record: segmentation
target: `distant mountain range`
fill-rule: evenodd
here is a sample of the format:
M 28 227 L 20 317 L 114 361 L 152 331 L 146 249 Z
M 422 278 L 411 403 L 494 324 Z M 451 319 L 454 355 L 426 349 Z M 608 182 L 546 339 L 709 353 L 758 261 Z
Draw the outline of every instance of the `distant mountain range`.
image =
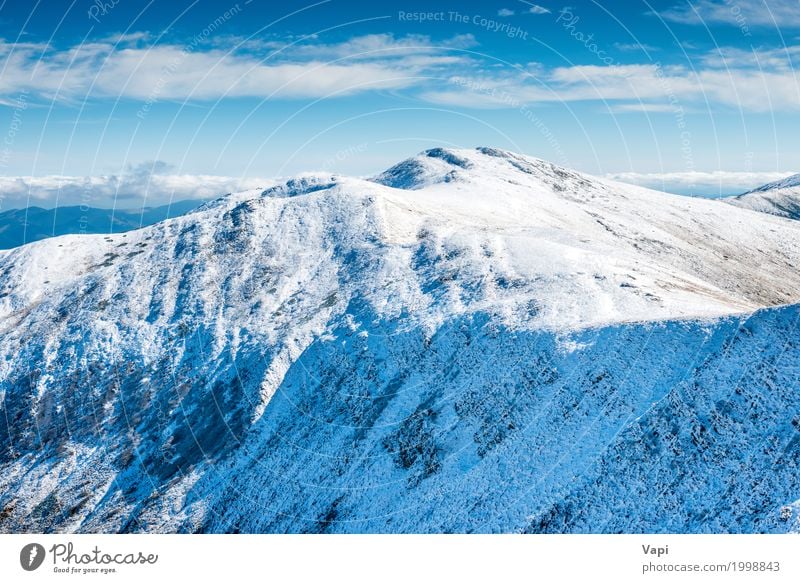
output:
M 181 200 L 168 205 L 133 210 L 129 209 L 111 209 L 74 206 L 47 209 L 33 206 L 26 209 L 12 209 L 0 213 L 0 249 L 9 249 L 28 243 L 59 235 L 84 233 L 89 234 L 107 234 L 124 232 L 151 225 L 169 218 L 183 215 L 203 204 L 204 200 Z

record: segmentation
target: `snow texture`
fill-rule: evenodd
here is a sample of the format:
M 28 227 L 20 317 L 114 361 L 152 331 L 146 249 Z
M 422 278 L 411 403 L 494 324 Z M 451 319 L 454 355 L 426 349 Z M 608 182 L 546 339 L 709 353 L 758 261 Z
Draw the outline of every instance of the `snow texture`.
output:
M 269 189 L 228 195 L 181 217 L 120 235 L 57 237 L 0 253 L 0 532 L 783 532 L 800 530 L 800 349 L 797 330 L 800 296 L 800 223 L 715 201 L 675 196 L 594 178 L 536 159 L 486 147 L 475 150 L 429 150 L 369 180 L 310 173 Z
M 759 188 L 744 194 L 726 199 L 730 204 L 795 220 L 800 219 L 800 174 L 796 174 L 785 179 L 767 184 Z

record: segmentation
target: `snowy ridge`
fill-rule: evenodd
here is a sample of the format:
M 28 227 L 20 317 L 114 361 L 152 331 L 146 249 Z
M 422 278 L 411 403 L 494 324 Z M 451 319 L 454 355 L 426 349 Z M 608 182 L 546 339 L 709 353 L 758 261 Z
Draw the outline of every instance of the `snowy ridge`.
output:
M 800 219 L 800 173 L 781 180 L 764 185 L 747 193 L 725 199 L 725 202 L 744 208 L 796 220 Z
M 786 178 L 766 184 L 749 192 L 763 192 L 777 190 L 781 190 L 787 188 L 800 187 L 800 174 L 795 174 Z
M 434 149 L 394 167 L 371 182 L 327 175 L 306 175 L 260 192 L 252 191 L 226 196 L 189 215 L 129 234 L 55 239 L 0 255 L 6 279 L 0 314 L 21 310 L 52 288 L 109 271 L 134 290 L 153 289 L 152 265 L 167 265 L 188 239 L 198 245 L 211 243 L 219 250 L 246 249 L 252 259 L 236 257 L 255 268 L 257 256 L 277 251 L 275 262 L 300 254 L 322 269 L 330 247 L 360 243 L 385 263 L 384 268 L 351 275 L 381 302 L 387 302 L 386 286 L 396 286 L 399 279 L 410 283 L 391 301 L 406 308 L 429 303 L 429 318 L 489 307 L 509 316 L 510 325 L 575 328 L 612 322 L 724 315 L 797 301 L 800 275 L 785 268 L 799 260 L 800 232 L 796 226 L 777 223 L 704 200 L 675 196 L 592 178 L 538 160 L 491 149 L 452 151 Z M 430 294 L 418 293 L 446 269 L 457 278 L 445 284 L 432 304 Z M 533 316 L 510 315 L 532 300 L 542 306 Z M 294 237 L 303 229 L 314 233 L 317 249 Z M 305 213 L 307 226 L 296 226 L 294 218 Z M 191 259 L 200 264 L 208 255 L 205 249 Z M 291 238 L 284 245 L 277 241 L 286 230 Z M 225 238 L 242 239 L 241 244 L 224 245 Z M 384 183 L 403 184 L 406 189 L 387 187 Z
M 685 198 L 594 178 L 536 159 L 486 147 L 475 150 L 429 150 L 369 180 L 321 174 L 307 174 L 270 188 L 225 196 L 187 215 L 118 236 L 63 236 L 0 253 L 0 531 L 461 531 L 653 529 L 786 531 L 795 523 L 773 518 L 800 496 L 793 437 L 798 363 L 795 306 L 800 300 L 800 224 L 709 200 Z M 727 509 L 716 522 L 696 519 L 734 491 L 753 492 L 755 476 L 726 465 L 713 478 L 720 487 L 692 509 L 658 498 L 671 521 L 643 523 L 646 499 L 623 489 L 602 501 L 588 501 L 594 479 L 604 486 L 625 472 L 653 467 L 654 450 L 697 448 L 697 457 L 677 457 L 688 493 L 709 479 L 708 457 L 742 446 L 761 473 L 775 456 L 754 445 L 770 434 L 785 458 L 746 517 Z M 615 450 L 631 440 L 648 449 L 608 476 Z M 617 496 L 630 497 L 629 523 L 612 520 Z M 661 428 L 682 405 L 685 422 L 671 438 Z M 510 475 L 508 490 L 494 491 Z

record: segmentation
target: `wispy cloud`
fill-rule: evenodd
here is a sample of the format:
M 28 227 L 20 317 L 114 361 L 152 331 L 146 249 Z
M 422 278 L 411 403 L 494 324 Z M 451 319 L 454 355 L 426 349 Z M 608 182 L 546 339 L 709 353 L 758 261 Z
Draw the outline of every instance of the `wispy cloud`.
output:
M 800 9 L 797 0 L 696 0 L 692 2 L 680 2 L 669 8 L 659 12 L 661 17 L 674 22 L 694 24 L 713 23 L 727 24 L 741 28 L 751 26 L 800 27 Z
M 540 65 L 519 70 L 490 63 L 469 51 L 477 42 L 470 33 L 436 41 L 424 35 L 369 34 L 330 44 L 305 38 L 301 42 L 268 40 L 250 41 L 227 36 L 222 49 L 218 39 L 209 39 L 209 45 L 190 49 L 174 44 L 153 45 L 148 34 L 134 33 L 64 49 L 34 43 L 12 44 L 0 42 L 0 62 L 5 69 L 0 81 L 0 106 L 22 90 L 36 96 L 76 102 L 88 98 L 124 98 L 143 101 L 142 113 L 158 100 L 199 101 L 230 97 L 302 99 L 351 95 L 380 90 L 401 90 L 438 104 L 473 108 L 556 102 L 603 101 L 618 111 L 667 111 L 665 105 L 720 104 L 745 111 L 795 111 L 800 109 L 800 83 L 793 65 L 800 60 L 800 45 L 749 50 L 726 47 L 697 56 L 693 66 L 645 64 L 579 65 L 549 68 Z M 640 45 L 617 45 L 618 50 L 645 48 Z
M 515 13 L 515 11 L 510 9 L 504 8 L 502 8 L 498 10 L 498 16 L 504 17 L 513 16 Z
M 718 68 L 730 68 L 734 69 L 749 68 L 761 70 L 789 72 L 794 72 L 800 62 L 800 45 L 789 45 L 777 48 L 760 47 L 747 49 L 736 47 L 719 47 L 697 57 L 696 62 L 702 66 Z M 798 2 L 798 10 L 800 10 L 800 2 Z
M 618 103 L 616 104 L 608 104 L 608 109 L 613 113 L 675 113 L 675 105 L 656 103 Z
M 701 57 L 694 68 L 678 65 L 661 66 L 657 64 L 601 65 L 580 65 L 543 70 L 535 73 L 487 72 L 451 77 L 449 87 L 426 91 L 425 97 L 433 101 L 454 106 L 507 108 L 515 105 L 553 102 L 602 101 L 614 106 L 619 103 L 637 104 L 639 111 L 646 106 L 652 111 L 668 111 L 665 105 L 685 107 L 695 104 L 719 104 L 739 110 L 759 112 L 774 111 L 795 111 L 800 109 L 800 81 L 791 64 L 791 56 L 800 51 L 800 47 L 788 47 L 778 50 L 765 50 L 750 54 L 748 59 L 734 53 L 739 49 L 726 49 Z
M 522 4 L 528 6 L 528 13 L 539 15 L 543 14 L 547 14 L 551 12 L 549 9 L 543 6 L 525 1 L 526 0 L 520 0 Z
M 64 100 L 83 98 L 91 88 L 91 97 L 123 97 L 135 99 L 214 99 L 224 96 L 239 97 L 311 98 L 333 95 L 344 95 L 374 90 L 403 88 L 414 84 L 419 76 L 433 74 L 440 68 L 452 66 L 458 57 L 446 54 L 448 49 L 470 47 L 476 42 L 471 35 L 461 35 L 436 43 L 426 36 L 414 35 L 398 38 L 388 34 L 366 35 L 335 44 L 312 43 L 248 45 L 245 53 L 234 44 L 234 50 L 214 47 L 193 47 L 165 44 L 147 46 L 141 42 L 148 37 L 139 34 L 89 43 L 61 50 L 46 45 L 0 43 L 0 58 L 5 69 L 0 82 L 0 95 L 11 95 L 23 89 L 48 97 L 58 97 Z
M 613 45 L 617 50 L 624 52 L 654 52 L 659 50 L 659 48 L 645 43 L 620 43 L 618 42 Z
M 453 49 L 465 49 L 474 47 L 478 44 L 473 34 L 459 34 L 436 43 L 427 35 L 411 34 L 399 37 L 387 33 L 358 36 L 338 43 L 279 43 L 273 42 L 269 44 L 282 59 L 301 60 L 325 60 L 346 59 L 350 60 L 401 59 L 410 55 L 430 54 Z M 237 41 L 234 37 L 225 43 L 229 46 L 236 46 Z

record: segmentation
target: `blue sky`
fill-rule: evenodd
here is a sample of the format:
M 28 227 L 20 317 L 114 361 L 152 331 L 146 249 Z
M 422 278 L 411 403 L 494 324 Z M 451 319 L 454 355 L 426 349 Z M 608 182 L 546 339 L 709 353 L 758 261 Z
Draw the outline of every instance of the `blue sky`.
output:
M 320 169 L 350 174 L 371 174 L 427 147 L 492 145 L 533 155 L 570 167 L 674 191 L 706 195 L 734 193 L 800 169 L 800 86 L 793 65 L 800 60 L 800 7 L 796 0 L 602 1 L 372 2 L 331 1 L 147 2 L 124 0 L 0 2 L 0 131 L 4 136 L 0 158 L 2 208 L 84 202 L 107 207 L 117 197 L 125 206 L 213 194 L 279 176 Z

